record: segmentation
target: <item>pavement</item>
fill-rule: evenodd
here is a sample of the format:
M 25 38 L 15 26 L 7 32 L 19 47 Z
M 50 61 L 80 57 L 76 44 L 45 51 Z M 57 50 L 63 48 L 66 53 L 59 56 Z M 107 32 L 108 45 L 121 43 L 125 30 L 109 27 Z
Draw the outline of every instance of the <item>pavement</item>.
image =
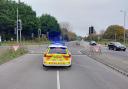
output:
M 72 54 L 73 58 L 72 63 L 72 67 L 70 68 L 58 67 L 48 68 L 48 70 L 47 71 L 42 68 L 42 53 L 45 50 L 47 46 L 43 46 L 37 47 L 37 49 L 30 47 L 31 49 L 30 53 L 13 60 L 1 65 L 0 66 L 0 89 L 128 89 L 128 78 L 126 77 L 106 66 L 81 53 L 80 50 L 85 49 L 81 46 L 76 46 L 74 42 L 71 42 L 67 44 Z M 31 52 L 32 50 L 32 54 Z M 38 54 L 37 52 L 38 50 Z

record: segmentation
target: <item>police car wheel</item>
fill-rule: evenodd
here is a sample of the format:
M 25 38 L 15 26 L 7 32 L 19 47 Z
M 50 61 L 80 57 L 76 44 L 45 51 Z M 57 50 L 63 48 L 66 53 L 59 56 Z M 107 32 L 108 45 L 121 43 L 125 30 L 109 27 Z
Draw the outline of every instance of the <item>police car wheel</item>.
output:
M 43 67 L 47 67 L 43 64 L 42 65 Z
M 44 70 L 47 71 L 48 70 L 47 66 L 43 65 L 42 65 Z
M 71 65 L 67 66 L 69 67 L 73 66 Z

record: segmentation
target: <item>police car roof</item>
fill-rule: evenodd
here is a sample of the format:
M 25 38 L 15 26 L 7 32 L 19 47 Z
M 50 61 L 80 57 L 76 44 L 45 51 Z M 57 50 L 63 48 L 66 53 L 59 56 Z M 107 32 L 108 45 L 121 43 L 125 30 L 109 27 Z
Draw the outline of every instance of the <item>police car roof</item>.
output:
M 48 46 L 51 47 L 58 47 L 67 48 L 67 46 L 60 45 L 52 44 Z

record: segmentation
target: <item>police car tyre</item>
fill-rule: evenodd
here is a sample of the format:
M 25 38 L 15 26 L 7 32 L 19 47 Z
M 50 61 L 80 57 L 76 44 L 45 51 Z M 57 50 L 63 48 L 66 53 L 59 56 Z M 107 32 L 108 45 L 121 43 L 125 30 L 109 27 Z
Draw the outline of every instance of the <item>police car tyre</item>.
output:
M 43 70 L 47 71 L 48 70 L 47 66 L 43 65 Z
M 69 67 L 73 66 L 71 65 L 67 66 Z
M 41 66 L 46 67 L 44 64 Z

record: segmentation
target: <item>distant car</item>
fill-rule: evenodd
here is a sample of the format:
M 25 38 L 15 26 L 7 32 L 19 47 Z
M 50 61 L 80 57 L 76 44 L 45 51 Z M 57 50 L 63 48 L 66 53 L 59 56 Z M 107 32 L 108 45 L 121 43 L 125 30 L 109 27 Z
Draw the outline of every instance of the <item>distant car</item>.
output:
M 126 51 L 126 46 L 122 44 L 119 42 L 111 42 L 108 44 L 108 48 L 109 50 L 113 50 L 118 51 L 116 50 L 121 51 Z
M 49 46 L 43 56 L 43 65 L 44 67 L 51 66 L 64 66 L 71 67 L 72 62 L 72 58 L 71 54 L 68 49 L 67 46 L 66 46 L 56 43 L 57 44 L 53 44 Z
M 90 41 L 89 45 L 90 44 L 92 46 L 96 46 L 98 44 L 94 41 Z

